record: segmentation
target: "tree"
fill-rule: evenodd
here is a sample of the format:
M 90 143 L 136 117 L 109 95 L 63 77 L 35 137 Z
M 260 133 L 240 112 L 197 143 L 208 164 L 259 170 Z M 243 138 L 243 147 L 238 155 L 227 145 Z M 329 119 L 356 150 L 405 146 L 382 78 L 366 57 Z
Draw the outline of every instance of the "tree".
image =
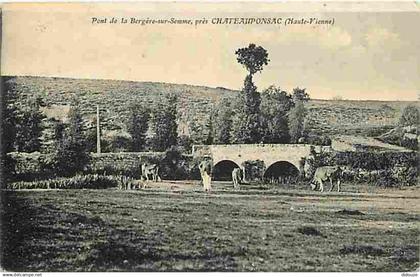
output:
M 16 130 L 18 109 L 16 104 L 17 100 L 17 94 L 13 84 L 13 82 L 7 82 L 8 78 L 4 77 L 4 85 L 2 93 L 0 93 L 0 97 L 1 111 L 0 115 L 1 119 L 1 127 L 0 134 L 1 138 L 0 153 L 0 187 L 4 188 L 7 183 L 13 179 L 15 168 L 16 161 L 10 156 L 6 154 L 15 150 L 14 146 L 16 138 Z
M 28 107 L 24 108 L 18 118 L 16 128 L 16 141 L 17 151 L 24 152 L 32 152 L 40 150 L 41 143 L 40 139 L 43 129 L 41 124 L 44 117 L 40 109 L 40 105 L 41 101 L 39 98 L 29 100 Z
M 234 106 L 233 129 L 233 137 L 232 139 L 234 143 L 243 143 L 248 144 L 257 143 L 261 142 L 262 134 L 263 130 L 262 125 L 260 109 L 261 98 L 259 93 L 257 91 L 255 86 L 252 82 L 252 78 L 250 74 L 246 76 L 244 87 L 236 101 Z
M 250 75 L 252 75 L 262 70 L 264 65 L 267 65 L 270 60 L 268 58 L 268 53 L 263 47 L 259 46 L 258 47 L 252 43 L 247 47 L 238 49 L 235 53 L 237 56 L 237 62 L 245 66 Z
M 306 102 L 310 99 L 308 94 L 305 89 L 301 89 L 298 87 L 293 89 L 292 97 L 294 104 L 294 108 L 290 111 L 289 116 L 289 122 L 290 134 L 291 142 L 296 143 L 300 140 L 298 139 L 305 136 L 305 122 L 306 110 L 304 104 Z
M 215 133 L 214 142 L 218 144 L 227 144 L 231 143 L 232 121 L 232 105 L 229 99 L 222 99 L 219 103 L 216 109 L 214 120 L 214 126 L 215 124 L 214 131 Z
M 131 147 L 131 151 L 135 152 L 139 152 L 144 150 L 146 145 L 146 133 L 148 129 L 149 125 L 148 123 L 150 118 L 150 111 L 145 107 L 137 104 L 133 104 L 135 105 L 130 106 L 129 111 L 128 129 L 128 133 L 131 135 L 132 139 Z
M 299 101 L 307 102 L 310 98 L 308 92 L 307 94 L 306 89 L 301 89 L 298 87 L 293 89 L 293 93 L 292 96 L 293 100 L 295 103 Z
M 259 46 L 258 47 L 254 44 L 249 44 L 248 47 L 238 49 L 235 53 L 237 56 L 237 61 L 241 64 L 245 66 L 249 74 L 246 77 L 244 81 L 244 86 L 240 94 L 238 104 L 235 114 L 234 125 L 234 141 L 238 143 L 257 143 L 261 141 L 261 122 L 260 109 L 261 97 L 254 84 L 252 78 L 254 74 L 262 70 L 264 65 L 267 65 L 269 61 L 267 52 L 263 47 Z
M 4 92 L 0 95 L 1 99 L 1 124 L 1 153 L 3 154 L 15 151 L 16 130 L 18 113 L 17 100 L 17 94 L 13 84 L 4 80 Z
M 292 143 L 297 143 L 299 139 L 300 138 L 304 136 L 304 121 L 306 113 L 305 107 L 304 106 L 303 101 L 297 101 L 294 108 L 291 111 L 289 115 L 289 119 L 290 137 Z
M 88 154 L 86 139 L 84 129 L 84 122 L 81 114 L 79 101 L 73 100 L 69 113 L 69 122 L 67 127 L 64 132 L 64 134 L 58 144 L 57 155 L 57 167 L 59 174 L 68 176 L 83 171 L 90 159 L 89 152 Z
M 204 135 L 205 141 L 204 139 L 204 144 L 209 145 L 213 144 L 214 140 L 214 130 L 213 126 L 214 116 L 212 112 L 211 112 L 206 119 L 203 130 L 205 131 Z
M 286 143 L 290 142 L 289 127 L 288 121 L 287 114 L 295 104 L 292 100 L 292 96 L 285 91 L 281 90 L 282 89 L 273 85 L 264 90 L 262 94 L 261 110 L 263 121 L 262 125 L 264 130 L 263 137 L 263 141 L 266 143 Z
M 190 140 L 191 138 L 192 143 L 197 144 L 201 144 L 203 143 L 202 130 L 201 126 L 194 120 L 191 120 L 188 125 L 189 134 Z
M 409 105 L 404 108 L 404 109 L 399 120 L 399 124 L 404 127 L 407 126 L 419 126 L 420 120 L 419 121 L 420 117 L 419 110 L 416 106 L 412 105 Z
M 178 99 L 175 94 L 168 94 L 163 102 L 159 104 L 157 108 L 153 111 L 152 115 L 153 127 L 155 135 L 152 139 L 152 142 L 154 151 L 164 151 L 170 148 L 171 146 L 176 145 L 178 136 L 177 129 L 177 124 L 176 120 L 177 114 L 177 103 Z

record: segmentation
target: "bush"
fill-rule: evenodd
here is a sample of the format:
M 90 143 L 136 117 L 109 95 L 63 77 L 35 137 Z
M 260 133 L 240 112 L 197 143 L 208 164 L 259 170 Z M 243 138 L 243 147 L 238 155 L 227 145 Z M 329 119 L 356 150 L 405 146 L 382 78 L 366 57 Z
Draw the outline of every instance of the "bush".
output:
M 263 160 L 248 160 L 243 163 L 243 165 L 245 169 L 245 175 L 246 175 L 244 179 L 249 181 L 252 180 L 262 180 L 266 169 L 266 167 Z
M 309 135 L 305 137 L 304 136 L 303 141 L 304 143 L 309 144 L 323 146 L 330 146 L 332 142 L 330 138 L 327 136 L 313 135 Z
M 8 184 L 7 187 L 9 189 L 102 189 L 114 187 L 125 188 L 134 186 L 133 180 L 131 178 L 124 176 L 107 176 L 95 174 L 89 174 L 87 175 L 77 175 L 73 177 L 65 178 L 60 178 L 45 180 L 26 182 L 21 182 L 23 181 Z
M 416 138 L 414 139 L 404 137 L 404 138 L 401 139 L 400 145 L 403 147 L 413 150 L 417 151 L 418 149 L 418 140 Z
M 323 152 L 325 153 L 316 154 L 313 163 L 313 168 L 329 165 L 338 165 L 347 167 L 350 171 L 346 170 L 344 176 L 346 181 L 351 181 L 371 183 L 375 183 L 380 186 L 390 187 L 391 186 L 399 186 L 403 185 L 407 186 L 416 185 L 418 174 L 417 166 L 419 163 L 419 158 L 416 152 L 383 152 L 379 153 L 375 152 Z
M 166 179 L 177 180 L 188 179 L 190 175 L 189 172 L 189 166 L 188 162 L 184 156 L 182 155 L 180 150 L 177 147 L 173 146 L 168 150 L 166 151 L 164 157 L 160 163 L 160 168 L 159 172 L 162 179 Z

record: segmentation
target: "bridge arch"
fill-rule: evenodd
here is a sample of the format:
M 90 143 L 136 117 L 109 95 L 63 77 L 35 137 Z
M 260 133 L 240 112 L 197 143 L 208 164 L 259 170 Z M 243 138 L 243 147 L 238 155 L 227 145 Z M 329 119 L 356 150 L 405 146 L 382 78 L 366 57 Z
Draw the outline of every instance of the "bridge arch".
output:
M 299 172 L 300 172 L 297 166 L 293 163 L 289 161 L 283 160 L 281 161 L 277 161 L 268 166 L 264 173 L 264 178 L 269 179 L 276 179 L 288 177 L 295 177 L 299 176 Z
M 214 164 L 213 169 L 213 180 L 222 181 L 232 181 L 232 172 L 234 168 L 240 168 L 240 167 L 237 162 L 231 160 L 225 159 L 226 160 L 221 160 Z

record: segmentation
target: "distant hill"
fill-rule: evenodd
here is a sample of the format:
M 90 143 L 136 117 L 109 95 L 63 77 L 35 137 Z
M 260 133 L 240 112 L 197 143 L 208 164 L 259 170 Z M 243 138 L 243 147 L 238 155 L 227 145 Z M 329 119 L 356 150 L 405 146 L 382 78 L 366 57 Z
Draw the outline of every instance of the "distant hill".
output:
M 141 82 L 110 80 L 97 80 L 45 77 L 2 77 L 6 88 L 17 90 L 23 101 L 28 95 L 40 95 L 47 106 L 46 111 L 49 116 L 61 117 L 73 97 L 77 96 L 80 100 L 85 117 L 93 120 L 96 112 L 96 105 L 100 105 L 102 122 L 107 130 L 113 130 L 124 128 L 124 122 L 128 115 L 127 108 L 131 103 L 137 102 L 144 103 L 151 107 L 155 106 L 165 94 L 172 92 L 179 95 L 179 129 L 181 133 L 187 130 L 188 123 L 194 120 L 199 124 L 204 122 L 216 103 L 223 97 L 236 97 L 238 91 L 221 88 L 151 82 Z M 307 126 L 316 133 L 332 135 L 363 135 L 376 136 L 395 127 L 402 109 L 411 102 L 385 101 L 311 100 L 306 105 L 308 109 Z

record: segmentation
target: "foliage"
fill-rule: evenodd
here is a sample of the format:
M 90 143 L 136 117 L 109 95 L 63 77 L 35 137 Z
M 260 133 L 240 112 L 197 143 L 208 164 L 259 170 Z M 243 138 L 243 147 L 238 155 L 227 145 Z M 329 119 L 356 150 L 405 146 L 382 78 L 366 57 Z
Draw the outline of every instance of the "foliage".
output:
M 205 122 L 203 130 L 205 131 L 204 138 L 205 138 L 204 143 L 204 144 L 209 145 L 213 144 L 214 140 L 214 129 L 213 125 L 214 117 L 213 113 L 210 113 L 207 117 Z
M 306 91 L 306 89 L 301 89 L 298 87 L 293 89 L 292 98 L 294 102 L 294 108 L 290 111 L 289 115 L 289 119 L 290 137 L 292 143 L 297 143 L 300 138 L 304 137 L 305 133 L 305 118 L 307 113 L 306 109 L 304 105 L 305 102 L 309 101 L 309 95 Z
M 44 117 L 40 110 L 40 97 L 35 99 L 30 99 L 28 106 L 22 110 L 18 117 L 16 129 L 16 147 L 17 151 L 24 152 L 30 152 L 39 151 L 41 146 L 40 141 L 42 130 L 41 122 Z
M 335 152 L 324 152 L 315 155 L 315 158 L 312 162 L 314 168 L 327 165 L 338 165 L 343 166 L 349 169 L 347 173 L 347 180 L 351 181 L 373 183 L 382 186 L 390 186 L 417 185 L 418 171 L 417 167 L 420 161 L 416 152 Z
M 217 144 L 229 144 L 232 140 L 231 136 L 232 130 L 232 114 L 233 116 L 232 110 L 233 106 L 230 101 L 231 100 L 226 99 L 222 99 L 216 109 L 214 123 L 215 126 L 214 129 L 215 134 L 214 141 Z
M 166 151 L 163 159 L 161 159 L 159 172 L 162 179 L 177 180 L 183 180 L 188 179 L 189 175 L 188 167 L 188 163 L 178 148 L 173 146 Z
M 252 75 L 247 75 L 244 82 L 244 87 L 239 96 L 239 100 L 236 104 L 235 117 L 233 121 L 234 138 L 234 142 L 239 143 L 244 143 L 248 144 L 261 142 L 262 132 L 260 109 L 261 97 L 252 81 Z
M 178 97 L 174 94 L 168 94 L 163 102 L 159 104 L 157 108 L 152 113 L 152 119 L 154 132 L 155 134 L 152 140 L 153 151 L 164 151 L 177 143 L 177 124 L 176 120 L 177 114 L 177 105 Z
M 108 140 L 106 140 L 106 144 L 108 144 L 107 150 L 110 152 L 118 153 L 119 152 L 125 152 L 129 151 L 132 146 L 133 145 L 132 140 L 129 134 L 122 131 L 121 132 L 114 135 Z
M 413 105 L 409 105 L 404 108 L 404 109 L 399 120 L 400 127 L 401 126 L 419 126 L 420 122 L 420 115 L 418 107 L 417 107 Z
M 242 166 L 245 168 L 245 178 L 247 181 L 251 180 L 253 181 L 258 180 L 262 180 L 266 167 L 264 161 L 260 160 L 248 160 L 244 162 Z
M 132 186 L 133 180 L 125 176 L 110 176 L 94 174 L 89 174 L 85 175 L 77 175 L 72 177 L 66 178 L 63 177 L 59 178 L 45 180 L 26 182 L 17 182 L 8 184 L 7 188 L 10 189 L 102 189 L 114 187 L 123 187 Z
M 297 101 L 297 102 L 294 108 L 290 111 L 289 115 L 289 119 L 290 137 L 292 143 L 296 143 L 298 142 L 300 138 L 304 137 L 304 121 L 306 113 L 305 107 L 304 106 L 303 101 Z
M 237 59 L 238 63 L 244 65 L 248 72 L 252 75 L 262 70 L 264 65 L 267 65 L 270 60 L 268 58 L 268 53 L 263 47 L 259 46 L 258 47 L 252 43 L 247 47 L 238 49 L 235 53 L 237 55 Z
M 128 131 L 132 138 L 131 144 L 131 151 L 135 152 L 139 152 L 145 150 L 146 146 L 146 133 L 149 126 L 148 122 L 150 118 L 150 113 L 149 109 L 145 107 L 138 104 L 134 104 L 129 107 L 129 111 L 130 111 L 129 115 L 128 124 Z
M 16 131 L 18 108 L 16 105 L 17 92 L 13 85 L 6 81 L 1 94 L 0 92 L 1 116 L 1 125 L 0 134 L 1 138 L 0 153 L 0 158 L 1 162 L 0 167 L 1 172 L 0 176 L 1 188 L 6 183 L 10 181 L 14 176 L 14 172 L 15 160 L 11 157 L 6 154 L 13 151 L 14 151 L 14 145 L 16 138 Z
M 414 138 L 407 138 L 403 137 L 400 142 L 400 145 L 409 149 L 417 151 L 419 149 L 418 146 L 419 146 L 418 139 Z
M 64 134 L 58 144 L 57 150 L 56 163 L 58 174 L 65 176 L 73 175 L 84 170 L 90 159 L 87 147 L 86 139 L 84 131 L 84 123 L 82 118 L 78 101 L 74 99 L 69 114 L 69 123 L 64 132 Z
M 290 139 L 288 121 L 287 114 L 294 105 L 291 95 L 284 91 L 280 88 L 273 85 L 264 90 L 262 94 L 261 110 L 265 128 L 264 127 L 265 131 L 263 135 L 263 141 L 266 143 L 288 143 Z
M 178 147 L 182 154 L 183 153 L 191 153 L 192 151 L 192 147 L 193 143 L 192 139 L 188 136 L 184 135 L 182 135 L 178 137 L 178 141 L 177 143 Z
M 325 146 L 330 146 L 332 142 L 331 138 L 327 136 L 322 136 L 310 134 L 309 134 L 304 137 L 302 142 L 300 140 L 299 143 L 303 143 L 314 145 Z
M 292 97 L 294 102 L 297 103 L 299 101 L 301 101 L 306 102 L 310 100 L 309 94 L 306 91 L 306 89 L 301 89 L 298 87 L 293 89 Z
M 189 135 L 190 138 L 193 143 L 198 144 L 203 144 L 202 126 L 199 125 L 195 120 L 191 120 L 188 125 Z
M 257 143 L 261 142 L 262 134 L 262 122 L 260 110 L 261 97 L 252 79 L 253 75 L 257 72 L 262 71 L 264 65 L 267 65 L 269 61 L 267 52 L 263 47 L 259 46 L 258 47 L 254 44 L 249 44 L 248 47 L 238 49 L 235 53 L 237 56 L 237 61 L 241 64 L 245 66 L 249 73 L 244 80 L 244 86 L 239 97 L 240 99 L 237 103 L 235 113 L 235 117 L 233 121 L 233 130 L 234 136 L 233 141 L 237 143 Z

